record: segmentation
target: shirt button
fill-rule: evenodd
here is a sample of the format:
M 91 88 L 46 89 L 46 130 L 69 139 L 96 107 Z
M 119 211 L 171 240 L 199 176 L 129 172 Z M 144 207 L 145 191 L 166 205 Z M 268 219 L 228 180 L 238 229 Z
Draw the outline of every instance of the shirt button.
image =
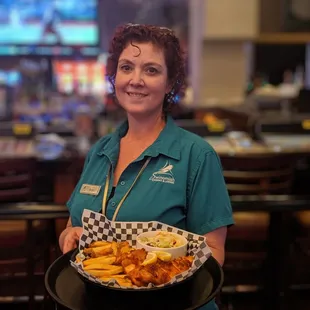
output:
M 123 187 L 125 185 L 125 181 L 123 181 L 120 183 Z
M 114 201 L 110 204 L 113 206 L 115 206 L 116 203 Z

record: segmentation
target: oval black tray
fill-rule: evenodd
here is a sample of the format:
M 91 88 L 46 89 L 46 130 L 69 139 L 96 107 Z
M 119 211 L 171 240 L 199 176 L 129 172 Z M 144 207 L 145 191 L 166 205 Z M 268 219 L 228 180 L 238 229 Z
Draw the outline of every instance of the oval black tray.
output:
M 210 257 L 202 267 L 189 279 L 176 285 L 169 286 L 165 289 L 147 291 L 145 290 L 141 291 L 113 290 L 107 287 L 95 285 L 89 281 L 83 281 L 74 268 L 70 264 L 70 260 L 74 250 L 58 258 L 48 269 L 45 276 L 45 285 L 49 294 L 56 303 L 59 309 L 85 310 L 100 309 L 104 310 L 108 309 L 119 310 L 128 309 L 143 310 L 147 309 L 152 310 L 158 309 L 181 310 L 194 310 L 214 299 L 220 290 L 224 279 L 222 268 L 213 257 Z

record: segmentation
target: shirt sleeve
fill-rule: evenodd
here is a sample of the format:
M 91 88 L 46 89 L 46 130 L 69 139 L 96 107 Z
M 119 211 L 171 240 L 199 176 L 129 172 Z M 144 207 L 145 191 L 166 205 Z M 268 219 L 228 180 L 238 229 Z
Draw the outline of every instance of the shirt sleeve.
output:
M 71 209 L 73 201 L 77 191 L 80 186 L 79 187 L 79 182 L 78 182 L 75 187 L 69 199 L 66 204 L 66 205 L 71 213 Z M 92 153 L 92 147 L 87 154 L 86 158 L 85 159 L 83 168 L 82 173 L 84 172 L 90 160 Z
M 213 151 L 202 151 L 197 160 L 190 177 L 189 188 L 189 192 L 187 212 L 187 229 L 192 232 L 198 234 L 203 235 L 216 229 L 224 226 L 228 226 L 234 224 L 232 210 L 229 196 L 222 172 L 222 167 L 218 155 Z

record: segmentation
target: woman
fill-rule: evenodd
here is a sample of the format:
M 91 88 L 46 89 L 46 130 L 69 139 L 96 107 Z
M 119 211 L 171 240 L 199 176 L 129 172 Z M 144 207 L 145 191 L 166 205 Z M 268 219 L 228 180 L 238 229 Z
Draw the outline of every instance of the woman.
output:
M 218 156 L 209 144 L 199 137 L 176 126 L 167 113 L 175 95 L 179 95 L 183 91 L 185 79 L 184 61 L 178 40 L 170 29 L 151 26 L 130 24 L 118 28 L 111 43 L 107 72 L 114 86 L 116 98 L 127 114 L 127 121 L 113 133 L 100 139 L 92 148 L 87 157 L 82 175 L 68 203 L 70 218 L 66 228 L 60 236 L 60 247 L 64 253 L 76 247 L 82 231 L 81 215 L 85 208 L 104 213 L 110 220 L 125 221 L 159 221 L 199 234 L 204 234 L 215 258 L 222 265 L 224 261 L 224 249 L 227 227 L 233 223 L 232 212 Z M 211 303 L 207 309 L 216 309 L 216 305 Z

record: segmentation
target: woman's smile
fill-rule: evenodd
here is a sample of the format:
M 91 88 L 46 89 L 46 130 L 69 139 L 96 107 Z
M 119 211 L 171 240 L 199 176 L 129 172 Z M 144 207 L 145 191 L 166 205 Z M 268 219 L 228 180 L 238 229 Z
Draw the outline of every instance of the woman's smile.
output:
M 127 92 L 128 96 L 136 99 L 140 99 L 145 97 L 148 95 L 140 92 Z

